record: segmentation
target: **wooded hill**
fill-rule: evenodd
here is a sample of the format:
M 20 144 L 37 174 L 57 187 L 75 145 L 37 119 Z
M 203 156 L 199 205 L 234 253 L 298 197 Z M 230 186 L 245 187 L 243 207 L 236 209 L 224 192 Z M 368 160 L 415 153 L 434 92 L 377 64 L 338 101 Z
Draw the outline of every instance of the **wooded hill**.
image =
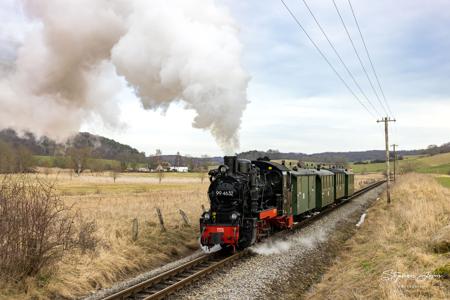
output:
M 85 168 L 93 171 L 116 170 L 116 171 L 137 170 L 141 168 L 156 169 L 159 165 L 166 166 L 188 166 L 190 170 L 205 170 L 210 165 L 216 165 L 222 162 L 222 158 L 218 157 L 211 158 L 206 156 L 198 158 L 178 154 L 172 155 L 164 155 L 156 150 L 157 154 L 146 157 L 145 153 L 138 150 L 128 145 L 122 144 L 114 140 L 85 132 L 81 132 L 69 139 L 64 143 L 59 143 L 47 137 L 38 138 L 31 133 L 18 134 L 12 129 L 0 130 L 0 173 L 20 172 L 32 170 L 36 166 L 66 168 L 73 169 L 77 172 L 82 172 Z
M 20 148 L 23 151 L 29 151 L 32 155 L 61 157 L 62 156 L 70 156 L 70 152 L 74 150 L 88 149 L 90 158 L 104 159 L 136 164 L 146 164 L 151 163 L 154 156 L 146 157 L 145 152 L 140 152 L 136 149 L 132 147 L 104 137 L 84 132 L 79 133 L 64 143 L 58 143 L 51 139 L 46 137 L 37 138 L 32 133 L 26 133 L 19 135 L 12 129 L 0 130 L 0 143 L 6 144 L 16 151 Z M 327 152 L 310 154 L 289 152 L 281 152 L 277 150 L 272 150 L 262 151 L 255 150 L 238 153 L 238 157 L 253 160 L 266 156 L 274 160 L 284 159 L 314 162 L 336 163 L 345 162 L 382 161 L 385 159 L 385 150 L 380 150 L 337 152 Z M 158 154 L 158 162 L 165 162 L 171 165 L 187 165 L 192 166 L 218 164 L 223 162 L 222 157 L 197 157 L 185 156 L 178 154 L 168 155 Z M 399 157 L 411 155 L 419 155 L 424 154 L 431 155 L 450 152 L 450 142 L 440 146 L 434 145 L 430 145 L 427 149 L 411 150 L 402 150 L 397 153 Z
M 31 133 L 24 133 L 21 137 L 13 129 L 7 129 L 0 131 L 0 140 L 16 148 L 19 146 L 23 146 L 29 150 L 30 150 L 33 155 L 56 156 L 62 156 L 67 154 L 69 148 L 73 148 L 77 149 L 88 148 L 90 149 L 90 156 L 93 158 L 98 158 L 114 160 L 120 160 L 126 158 L 134 161 L 141 162 L 145 162 L 145 153 L 140 152 L 136 149 L 129 146 L 101 136 L 95 135 L 85 132 L 81 132 L 74 136 L 64 143 L 58 143 L 53 140 L 46 137 L 37 138 Z
M 240 153 L 239 157 L 252 160 L 266 156 L 273 160 L 278 160 L 282 159 L 291 160 L 298 160 L 310 162 L 338 163 L 345 162 L 383 161 L 385 161 L 385 157 L 386 155 L 385 150 L 352 151 L 346 152 L 327 152 L 310 154 L 289 152 L 281 152 L 277 150 L 262 151 L 254 150 Z M 397 151 L 398 157 L 417 155 L 433 155 L 441 153 L 446 153 L 450 152 L 450 143 L 447 143 L 440 146 L 434 145 L 429 145 L 426 149 L 412 150 L 403 150 Z

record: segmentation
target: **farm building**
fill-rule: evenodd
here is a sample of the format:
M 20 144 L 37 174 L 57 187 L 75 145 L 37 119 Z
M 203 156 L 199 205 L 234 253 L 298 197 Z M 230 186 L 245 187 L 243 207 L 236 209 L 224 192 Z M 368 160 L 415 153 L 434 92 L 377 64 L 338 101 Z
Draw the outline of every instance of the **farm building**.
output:
M 187 172 L 189 171 L 188 167 L 182 166 L 173 166 L 172 168 L 171 166 L 169 170 L 173 172 Z

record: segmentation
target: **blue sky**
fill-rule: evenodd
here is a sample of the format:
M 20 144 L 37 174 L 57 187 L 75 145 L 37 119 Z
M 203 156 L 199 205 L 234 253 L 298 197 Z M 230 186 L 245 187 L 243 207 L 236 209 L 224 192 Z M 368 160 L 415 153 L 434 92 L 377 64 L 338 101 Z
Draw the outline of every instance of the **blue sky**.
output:
M 243 65 L 251 76 L 248 93 L 250 103 L 244 113 L 240 132 L 241 142 L 240 151 L 275 149 L 286 151 L 310 153 L 314 152 L 382 149 L 384 145 L 383 127 L 356 102 L 302 33 L 279 1 L 253 1 L 223 0 L 216 3 L 227 8 L 235 19 L 240 31 L 240 39 L 243 45 Z M 400 149 L 423 148 L 430 144 L 440 144 L 450 141 L 450 1 L 383 1 L 352 0 L 353 5 L 390 106 L 397 121 L 391 130 L 391 141 L 400 145 Z M 93 120 L 83 125 L 81 129 L 109 137 L 137 148 L 149 154 L 159 148 L 165 153 L 172 153 L 222 155 L 221 151 L 209 132 L 190 127 L 195 112 L 183 109 L 183 103 L 172 105 L 166 113 L 142 110 L 136 97 L 128 90 L 124 90 L 120 95 L 121 116 L 124 126 L 118 129 L 104 128 L 99 120 Z M 379 109 L 379 104 L 370 89 L 336 13 L 331 0 L 320 0 L 307 2 L 369 97 Z M 304 26 L 341 73 L 346 75 L 307 11 L 301 0 L 286 0 Z M 11 5 L 1 4 L 0 16 L 17 36 L 28 24 Z M 365 55 L 346 0 L 336 0 L 363 59 Z M 2 40 L 0 59 L 10 54 L 10 50 Z M 2 35 L 2 39 L 11 39 Z

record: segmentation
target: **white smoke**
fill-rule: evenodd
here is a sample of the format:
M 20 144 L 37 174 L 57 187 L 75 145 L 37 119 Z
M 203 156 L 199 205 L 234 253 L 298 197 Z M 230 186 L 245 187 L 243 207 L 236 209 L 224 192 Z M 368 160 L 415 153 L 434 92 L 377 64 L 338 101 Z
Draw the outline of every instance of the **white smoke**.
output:
M 94 116 L 100 117 L 106 125 L 114 126 L 118 125 L 118 108 L 116 96 L 126 82 L 141 100 L 144 108 L 167 110 L 173 101 L 184 101 L 186 109 L 194 109 L 197 115 L 193 121 L 193 127 L 210 130 L 221 147 L 227 152 L 231 152 L 239 146 L 238 133 L 243 112 L 247 104 L 246 91 L 249 77 L 240 64 L 241 45 L 237 37 L 238 31 L 227 10 L 216 5 L 214 1 L 196 0 L 65 0 L 31 0 L 23 2 L 26 14 L 37 23 L 26 36 L 18 49 L 13 69 L 0 82 L 0 128 L 11 127 L 21 130 L 30 130 L 40 135 L 64 138 L 77 131 L 83 122 Z
M 264 242 L 256 245 L 250 248 L 252 252 L 262 255 L 269 255 L 278 254 L 286 252 L 290 249 L 292 245 L 291 241 L 276 240 L 274 241 L 270 239 L 269 239 Z
M 279 239 L 274 239 L 270 238 L 265 241 L 264 242 L 251 247 L 250 250 L 257 254 L 264 255 L 274 255 L 284 253 L 288 251 L 293 248 L 300 248 L 305 250 L 309 250 L 314 249 L 318 245 L 323 242 L 327 240 L 328 234 L 331 228 L 325 229 L 320 228 L 313 231 L 309 233 L 304 233 L 300 232 L 300 235 L 295 235 L 290 236 L 283 240 Z

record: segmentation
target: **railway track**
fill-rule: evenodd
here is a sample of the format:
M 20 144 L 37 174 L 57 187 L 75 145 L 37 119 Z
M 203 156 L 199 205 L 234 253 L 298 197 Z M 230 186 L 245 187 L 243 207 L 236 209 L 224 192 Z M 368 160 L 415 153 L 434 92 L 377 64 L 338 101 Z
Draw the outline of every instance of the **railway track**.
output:
M 219 269 L 240 258 L 249 254 L 249 250 L 243 250 L 230 255 L 223 251 L 210 254 L 206 254 L 172 269 L 162 273 L 154 277 L 103 298 L 103 300 L 121 300 L 130 299 L 139 300 L 162 299 L 174 293 L 184 287 L 191 284 L 212 272 Z M 357 191 L 350 197 L 342 200 L 334 205 L 324 210 L 320 213 L 309 217 L 295 224 L 293 229 L 301 228 L 335 209 L 336 207 L 341 206 L 347 203 L 351 200 L 383 184 L 386 180 L 382 180 Z
M 132 299 L 140 300 L 157 299 L 162 299 L 184 287 L 198 280 L 208 274 L 248 254 L 249 250 L 244 250 L 230 255 L 223 251 L 210 254 L 206 254 L 156 276 L 107 297 L 103 300 Z

